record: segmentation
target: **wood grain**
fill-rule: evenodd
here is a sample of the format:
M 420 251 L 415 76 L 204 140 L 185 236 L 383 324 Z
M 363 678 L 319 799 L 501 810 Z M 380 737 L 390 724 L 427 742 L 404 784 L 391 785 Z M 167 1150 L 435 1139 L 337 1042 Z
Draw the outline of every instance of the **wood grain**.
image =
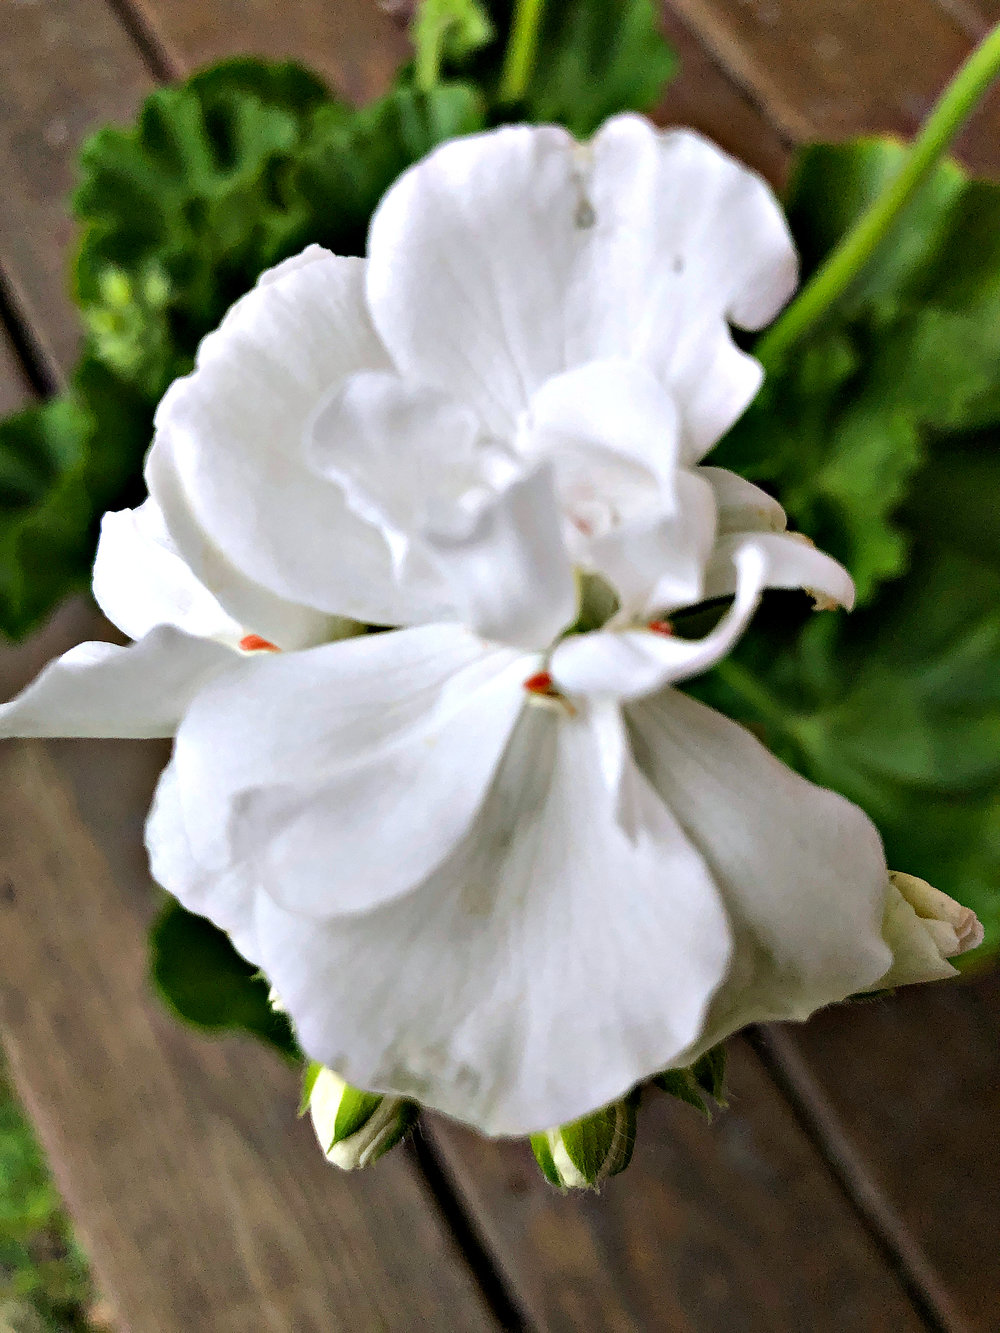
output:
M 932 0 L 908 0 L 904 10 L 891 0 L 876 4 L 853 0 L 669 0 L 668 7 L 680 16 L 731 76 L 767 113 L 783 134 L 798 143 L 817 138 L 838 139 L 873 131 L 911 135 L 971 49 L 971 40 L 958 21 Z M 996 174 L 996 146 L 1000 125 L 1000 97 L 992 93 L 959 142 L 959 155 L 975 170 Z
M 199 65 L 237 54 L 297 60 L 322 74 L 338 92 L 358 104 L 384 91 L 409 49 L 405 39 L 386 13 L 369 0 L 285 0 L 279 5 L 270 0 L 216 0 L 210 5 L 201 0 L 123 0 L 132 7 L 178 73 L 188 72 Z
M 27 322 L 54 379 L 67 372 L 75 360 L 80 337 L 79 322 L 68 298 L 68 256 L 75 235 L 67 206 L 78 146 L 87 133 L 102 123 L 131 121 L 141 99 L 153 86 L 141 58 L 103 0 L 31 0 L 31 4 L 3 0 L 0 53 L 0 265 L 16 305 Z
M 165 1013 L 147 989 L 144 922 L 154 898 L 127 891 L 97 848 L 57 767 L 42 745 L 6 743 L 0 751 L 0 796 L 5 830 L 0 855 L 0 910 L 4 943 L 0 1012 L 7 1056 L 102 1286 L 126 1327 L 140 1333 L 245 1332 L 322 1333 L 340 1329 L 487 1328 L 494 1326 L 405 1156 L 391 1157 L 362 1179 L 337 1173 L 324 1164 L 307 1125 L 295 1118 L 296 1075 L 262 1047 L 237 1040 L 206 1041 L 184 1029 Z M 93 759 L 87 766 L 91 788 L 101 785 Z M 104 774 L 108 790 L 121 779 L 121 769 Z M 135 831 L 116 830 L 120 842 L 135 844 Z
M 910 988 L 883 1002 L 832 1010 L 816 1016 L 805 1029 L 784 1031 L 855 1150 L 863 1157 L 873 1182 L 918 1241 L 968 1328 L 987 1333 L 997 1330 L 1000 1254 L 996 1242 L 996 1212 L 1000 1189 L 1000 971 L 979 980 Z
M 433 1131 L 441 1152 L 536 1327 L 553 1332 L 653 1329 L 684 1333 L 732 1333 L 736 1330 L 897 1333 L 923 1326 L 747 1046 L 737 1041 L 732 1048 L 733 1107 L 709 1127 L 693 1112 L 659 1093 L 649 1093 L 640 1111 L 638 1145 L 630 1170 L 605 1186 L 601 1196 L 561 1196 L 543 1183 L 527 1150 L 520 1145 L 485 1143 L 461 1128 L 436 1120 Z
M 993 26 L 1000 22 L 1000 0 L 937 0 L 943 11 L 953 18 L 968 35 L 977 41 L 984 37 Z
M 790 152 L 789 142 L 745 91 L 738 87 L 707 51 L 701 42 L 673 8 L 666 6 L 660 16 L 665 34 L 680 58 L 680 71 L 668 86 L 652 117 L 660 124 L 689 126 L 698 129 L 727 150 L 739 156 L 777 187 L 782 185 L 786 176 Z

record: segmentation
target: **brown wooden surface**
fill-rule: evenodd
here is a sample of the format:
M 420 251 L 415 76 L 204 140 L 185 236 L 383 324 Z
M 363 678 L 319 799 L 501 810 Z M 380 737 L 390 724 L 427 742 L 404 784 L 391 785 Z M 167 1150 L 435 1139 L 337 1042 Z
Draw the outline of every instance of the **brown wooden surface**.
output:
M 296 1118 L 297 1078 L 278 1058 L 251 1042 L 203 1040 L 180 1028 L 148 992 L 143 926 L 154 901 L 150 892 L 139 905 L 96 848 L 91 828 L 81 821 L 60 772 L 41 746 L 6 745 L 0 759 L 5 834 L 0 859 L 0 910 L 5 948 L 0 1005 L 7 1055 L 107 1296 L 128 1327 L 153 1333 L 265 1329 L 285 1332 L 428 1327 L 447 1309 L 448 1327 L 475 1330 L 492 1326 L 470 1278 L 405 1156 L 398 1155 L 365 1179 L 333 1172 L 318 1154 L 308 1125 Z M 114 836 L 134 851 L 138 828 L 114 828 Z M 99 768 L 91 761 L 87 779 L 93 787 Z
M 582 1329 L 632 1330 L 652 1327 L 678 1331 L 808 1330 L 812 1333 L 901 1333 L 923 1327 L 899 1285 L 852 1214 L 814 1150 L 744 1042 L 734 1042 L 731 1051 L 731 1109 L 710 1126 L 688 1108 L 650 1091 L 640 1109 L 637 1150 L 628 1172 L 606 1184 L 600 1196 L 561 1197 L 544 1183 L 523 1144 L 485 1144 L 474 1133 L 438 1123 L 435 1128 L 446 1161 L 461 1181 L 464 1194 L 537 1328 L 559 1333 Z
M 879 131 L 911 135 L 971 48 L 970 37 L 953 15 L 930 0 L 759 0 L 671 0 L 668 7 L 683 20 L 734 79 L 788 138 L 798 143 L 817 138 L 835 139 Z M 974 169 L 997 174 L 997 138 L 1000 131 L 1000 99 L 995 93 L 962 135 L 961 155 Z
M 132 118 L 141 98 L 154 86 L 139 54 L 104 0 L 33 0 L 32 4 L 0 1 L 0 269 L 33 338 L 38 343 L 53 376 L 74 362 L 80 331 L 68 303 L 68 255 L 75 232 L 67 211 L 67 196 L 73 182 L 76 151 L 85 134 L 105 122 L 125 123 Z
M 175 0 L 132 0 L 132 7 L 156 45 L 178 73 L 231 55 L 248 53 L 274 59 L 292 59 L 308 65 L 324 76 L 339 93 L 358 103 L 385 89 L 407 52 L 405 39 L 387 15 L 370 0 L 298 0 L 276 4 L 273 0 L 215 0 L 211 3 L 179 3 Z
M 175 1025 L 145 992 L 142 929 L 154 902 L 141 847 L 141 816 L 162 748 L 137 744 L 77 742 L 0 751 L 4 860 L 31 889 L 3 907 L 5 972 L 0 1011 L 13 1064 L 103 1284 L 136 1333 L 174 1329 L 495 1327 L 408 1156 L 394 1156 L 359 1181 L 327 1171 L 304 1128 L 288 1115 L 295 1094 L 284 1067 L 245 1042 L 206 1042 Z M 711 1128 L 659 1097 L 644 1107 L 636 1164 L 599 1199 L 564 1199 L 544 1187 L 521 1147 L 481 1142 L 438 1119 L 427 1133 L 458 1196 L 443 1202 L 461 1236 L 471 1227 L 530 1326 L 544 1329 L 813 1330 L 995 1329 L 1000 1267 L 995 1237 L 1000 1164 L 996 1143 L 1000 982 L 932 988 L 875 1006 L 837 1010 L 774 1038 L 764 1063 L 742 1042 L 734 1050 L 735 1107 Z M 188 67 L 243 50 L 304 59 L 355 99 L 383 86 L 401 45 L 369 0 L 167 0 L 7 0 L 0 53 L 0 267 L 25 333 L 56 371 L 70 367 L 77 333 L 62 275 L 70 235 L 61 205 L 77 141 L 91 124 L 128 119 L 160 66 Z M 908 132 L 987 22 L 1000 17 L 993 0 L 674 0 L 664 22 L 686 65 L 662 104 L 661 118 L 700 127 L 778 182 L 794 141 L 885 128 Z M 0 660 L 0 687 L 16 688 L 40 661 L 90 631 L 93 615 L 81 601 L 64 608 L 38 640 Z M 1000 165 L 1000 115 L 991 104 L 964 141 L 966 159 L 994 173 Z M 28 390 L 0 338 L 0 411 L 15 405 Z

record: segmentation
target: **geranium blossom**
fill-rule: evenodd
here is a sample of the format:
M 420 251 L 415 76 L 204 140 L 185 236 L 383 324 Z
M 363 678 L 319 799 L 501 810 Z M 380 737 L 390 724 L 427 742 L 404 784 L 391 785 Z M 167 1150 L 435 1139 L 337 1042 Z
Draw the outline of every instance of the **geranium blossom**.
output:
M 196 370 L 164 397 L 146 472 L 151 498 L 139 511 L 107 516 L 95 570 L 94 595 L 135 646 L 85 645 L 65 656 L 0 715 L 7 734 L 177 735 L 147 828 L 154 876 L 193 910 L 213 918 L 272 980 L 308 1054 L 354 1085 L 416 1099 L 496 1133 L 528 1133 L 578 1117 L 753 1020 L 800 1017 L 858 990 L 942 973 L 942 950 L 911 947 L 922 918 L 890 884 L 879 839 L 863 812 L 787 770 L 744 730 L 672 688 L 722 658 L 745 628 L 765 586 L 806 587 L 823 603 L 851 603 L 851 579 L 835 561 L 785 531 L 784 511 L 759 489 L 700 461 L 757 392 L 760 368 L 732 342 L 730 322 L 754 329 L 775 315 L 794 285 L 795 257 L 780 210 L 764 183 L 692 133 L 658 134 L 637 117 L 617 117 L 586 147 L 556 129 L 512 128 L 446 145 L 401 179 L 375 214 L 367 260 L 340 259 L 314 247 L 266 275 L 201 345 Z M 671 632 L 675 610 L 730 594 L 733 600 L 707 637 L 691 642 Z M 609 605 L 605 623 L 579 634 L 582 593 L 597 588 Z M 898 977 L 892 945 L 905 924 L 909 945 Z M 345 619 L 397 629 L 355 636 Z

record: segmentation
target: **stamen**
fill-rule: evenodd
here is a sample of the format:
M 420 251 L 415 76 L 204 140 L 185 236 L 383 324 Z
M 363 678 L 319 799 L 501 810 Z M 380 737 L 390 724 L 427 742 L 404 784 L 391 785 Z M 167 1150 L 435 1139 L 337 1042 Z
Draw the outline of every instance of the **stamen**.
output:
M 655 620 L 648 623 L 647 628 L 652 632 L 664 636 L 672 636 L 674 632 L 672 623 L 667 620 Z
M 249 652 L 261 651 L 274 652 L 282 651 L 273 643 L 255 634 L 251 634 L 242 638 L 239 644 L 240 649 Z
M 549 672 L 543 671 L 527 679 L 524 683 L 524 688 L 533 696 L 532 703 L 557 711 L 570 717 L 576 717 L 576 707 L 558 690 Z
M 554 684 L 551 675 L 547 672 L 543 671 L 527 679 L 524 683 L 524 688 L 531 693 L 542 695 L 551 694 L 554 692 Z

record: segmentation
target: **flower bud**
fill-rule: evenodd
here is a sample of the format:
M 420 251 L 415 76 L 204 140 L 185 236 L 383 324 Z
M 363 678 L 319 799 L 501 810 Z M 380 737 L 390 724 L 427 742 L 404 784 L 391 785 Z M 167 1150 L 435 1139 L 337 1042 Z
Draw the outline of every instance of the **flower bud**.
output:
M 882 990 L 913 983 L 946 978 L 955 974 L 956 970 L 946 960 L 977 947 L 983 940 L 983 928 L 975 913 L 921 879 L 899 872 L 891 872 L 889 892 L 883 923 L 883 937 L 895 954 L 891 968 L 873 989 Z
M 636 1122 L 636 1096 L 632 1096 L 564 1126 L 531 1135 L 531 1146 L 540 1168 L 549 1182 L 563 1189 L 580 1188 L 597 1189 L 603 1180 L 624 1170 L 630 1162 L 635 1142 Z
M 303 1095 L 304 1108 L 308 1108 L 315 1132 L 328 1161 L 342 1169 L 350 1170 L 367 1166 L 381 1157 L 400 1142 L 416 1119 L 417 1109 L 413 1103 L 400 1098 L 366 1092 L 349 1085 L 331 1070 L 312 1064 L 307 1072 Z

